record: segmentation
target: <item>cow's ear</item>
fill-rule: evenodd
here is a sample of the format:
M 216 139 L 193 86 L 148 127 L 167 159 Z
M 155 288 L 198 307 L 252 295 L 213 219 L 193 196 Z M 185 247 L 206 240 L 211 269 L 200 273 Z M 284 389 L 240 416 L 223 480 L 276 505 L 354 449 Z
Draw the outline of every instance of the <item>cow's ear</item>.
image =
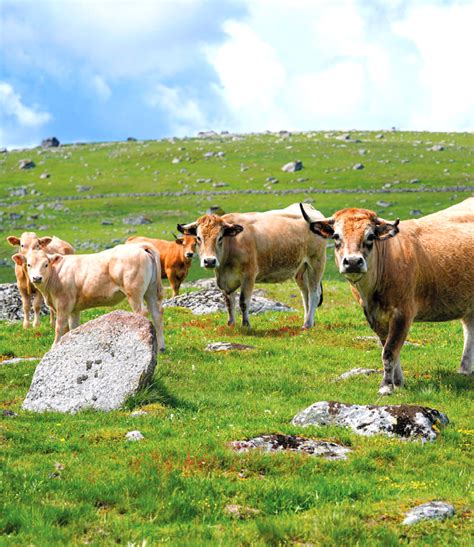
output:
M 17 265 L 22 266 L 26 261 L 26 257 L 23 255 L 19 253 L 18 253 L 14 255 L 13 254 L 12 259 Z
M 51 266 L 53 266 L 59 263 L 64 257 L 63 255 L 59 254 L 55 254 L 49 257 L 49 262 Z
M 400 221 L 399 217 L 393 224 L 377 217 L 375 229 L 375 234 L 378 240 L 384 240 L 396 236 L 399 232 L 398 225 Z
M 185 235 L 191 235 L 196 236 L 197 234 L 197 222 L 196 222 L 185 225 L 179 224 L 177 226 L 178 231 Z
M 244 229 L 244 227 L 238 224 L 226 224 L 224 227 L 224 231 L 223 235 L 226 236 L 235 236 L 242 232 Z
M 314 233 L 326 239 L 331 238 L 334 234 L 334 228 L 333 230 L 334 223 L 334 219 L 326 219 L 326 220 L 311 222 L 310 225 L 310 230 Z
M 52 239 L 53 238 L 49 236 L 45 236 L 38 239 L 39 243 L 41 249 L 45 250 L 46 247 L 51 243 Z
M 6 238 L 9 244 L 13 246 L 17 246 L 20 245 L 20 240 L 18 237 L 14 236 L 9 236 Z

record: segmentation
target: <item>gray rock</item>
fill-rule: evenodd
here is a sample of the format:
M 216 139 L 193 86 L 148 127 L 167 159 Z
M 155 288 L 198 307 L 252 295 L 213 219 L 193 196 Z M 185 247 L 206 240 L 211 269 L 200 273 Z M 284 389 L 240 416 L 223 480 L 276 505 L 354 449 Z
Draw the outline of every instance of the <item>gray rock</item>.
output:
M 50 178 L 51 175 L 49 173 L 45 172 L 40 175 L 40 179 L 46 179 Z
M 23 320 L 23 312 L 21 299 L 16 283 L 5 283 L 0 285 L 0 320 L 6 320 L 10 321 Z M 45 304 L 43 304 L 40 311 L 40 315 L 49 315 L 49 310 Z
M 444 146 L 440 145 L 434 145 L 428 150 L 433 151 L 444 151 Z
M 181 162 L 181 159 L 176 157 L 170 162 L 173 164 L 177 164 Z
M 421 210 L 417 209 L 412 209 L 414 210 L 410 210 L 410 215 L 413 216 L 422 216 L 423 214 L 423 212 Z
M 364 165 L 362 163 L 358 163 L 354 165 L 352 169 L 355 170 L 360 170 L 364 169 Z
M 354 432 L 358 434 L 368 436 L 380 434 L 390 437 L 395 437 L 405 440 L 414 440 L 431 441 L 435 440 L 438 434 L 438 429 L 449 423 L 448 416 L 434 409 L 413 405 L 398 405 L 386 406 L 364 405 L 354 405 L 330 401 L 321 401 L 312 405 L 296 415 L 292 421 L 293 425 L 301 426 L 336 425 L 350 428 Z
M 22 186 L 18 187 L 9 191 L 9 196 L 12 197 L 23 197 L 27 195 L 28 194 L 28 190 L 26 187 Z
M 432 501 L 418 506 L 412 509 L 407 514 L 402 524 L 409 525 L 415 524 L 423 520 L 433 519 L 442 520 L 446 518 L 454 516 L 455 510 L 453 506 L 443 501 Z
M 279 452 L 286 451 L 303 453 L 314 456 L 322 456 L 330 460 L 334 460 L 347 459 L 347 455 L 352 450 L 335 443 L 322 440 L 311 439 L 297 436 L 280 434 L 265 434 L 248 440 L 234 441 L 230 443 L 231 448 L 238 452 L 247 452 L 251 450 L 261 450 L 267 452 Z
M 353 376 L 361 375 L 365 375 L 367 376 L 373 374 L 382 374 L 384 370 L 370 369 L 369 369 L 357 367 L 357 368 L 352 369 L 344 373 L 337 378 L 337 380 L 344 380 Z
M 127 432 L 125 436 L 126 440 L 130 442 L 135 442 L 143 440 L 144 438 L 143 434 L 139 431 L 138 430 L 134 430 L 134 431 Z
M 144 410 L 140 409 L 139 409 L 132 412 L 131 412 L 130 416 L 135 417 L 139 417 L 148 415 L 148 412 Z
M 420 179 L 416 178 L 412 179 L 408 182 L 411 184 L 415 184 L 420 183 Z
M 381 134 L 377 134 L 376 137 L 378 139 L 380 139 L 384 138 L 384 134 L 380 133 Z
M 43 140 L 42 139 L 41 146 L 44 148 L 48 148 L 61 146 L 59 140 L 55 137 L 50 137 L 52 138 L 47 138 Z
M 212 343 L 209 343 L 204 350 L 208 351 L 215 352 L 235 350 L 239 351 L 257 349 L 253 346 L 251 346 L 242 344 L 226 342 L 216 342 Z
M 109 313 L 82 325 L 65 335 L 57 345 L 47 352 L 37 367 L 28 393 L 23 405 L 23 409 L 38 412 L 50 411 L 74 413 L 86 409 L 91 409 L 107 411 L 119 409 L 130 396 L 135 394 L 147 384 L 152 376 L 156 365 L 157 347 L 155 331 L 150 321 L 143 316 L 119 310 Z
M 124 218 L 122 221 L 124 224 L 131 225 L 140 225 L 151 224 L 152 220 L 149 218 L 143 215 L 136 215 L 138 216 L 133 216 Z
M 31 169 L 35 167 L 37 167 L 36 166 L 35 162 L 29 159 L 21 159 L 23 160 L 19 160 L 18 165 L 19 169 Z
M 5 418 L 13 418 L 18 416 L 18 414 L 9 409 L 1 409 L 0 411 L 0 415 Z
M 282 166 L 281 170 L 285 172 L 294 172 L 301 171 L 303 168 L 303 162 L 299 160 L 295 160 L 295 161 L 290 162 Z
M 92 186 L 84 185 L 76 185 L 76 191 L 79 192 L 87 192 L 91 190 L 92 188 Z
M 214 285 L 213 287 L 190 293 L 179 295 L 164 301 L 163 306 L 168 307 L 175 306 L 189 308 L 193 314 L 200 315 L 211 313 L 226 311 L 222 292 Z M 294 311 L 293 309 L 281 303 L 269 299 L 254 293 L 252 296 L 250 304 L 250 314 L 257 314 L 269 311 Z
M 385 201 L 386 200 L 378 200 L 376 203 L 376 205 L 383 208 L 387 208 L 393 205 L 393 203 Z
M 108 226 L 115 224 L 113 222 L 113 221 L 105 219 L 101 221 L 101 225 Z

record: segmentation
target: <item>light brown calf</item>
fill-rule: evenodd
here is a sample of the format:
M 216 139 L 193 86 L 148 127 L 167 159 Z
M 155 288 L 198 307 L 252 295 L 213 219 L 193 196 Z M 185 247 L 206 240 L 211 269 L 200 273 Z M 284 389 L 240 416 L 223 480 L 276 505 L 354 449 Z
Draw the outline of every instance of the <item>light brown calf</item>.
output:
M 182 282 L 187 275 L 195 252 L 196 244 L 196 238 L 193 236 L 185 236 L 181 238 L 176 237 L 174 241 L 169 241 L 136 236 L 127 239 L 126 244 L 146 243 L 150 245 L 159 253 L 161 265 L 161 279 L 167 278 L 172 288 L 173 296 L 177 296 Z
M 402 385 L 403 379 L 399 355 L 412 322 L 430 321 L 435 322 L 461 319 L 465 337 L 464 348 L 459 373 L 471 374 L 474 348 L 474 198 L 470 198 L 452 207 L 416 220 L 388 222 L 378 217 L 375 212 L 363 209 L 345 209 L 338 211 L 330 218 L 315 222 L 308 218 L 302 205 L 302 211 L 314 234 L 335 240 L 335 258 L 341 274 L 351 283 L 354 296 L 360 304 L 371 327 L 378 335 L 383 345 L 382 357 L 384 368 L 384 377 L 379 391 L 382 395 L 392 393 L 394 387 Z
M 20 237 L 12 236 L 7 237 L 7 241 L 13 246 L 18 246 L 20 254 L 24 255 L 33 250 L 43 250 L 50 254 L 74 254 L 74 248 L 68 243 L 54 236 L 38 237 L 35 232 L 24 232 Z M 43 298 L 41 294 L 30 281 L 27 274 L 26 267 L 22 264 L 15 263 L 15 274 L 17 281 L 17 285 L 21 298 L 24 317 L 23 322 L 23 328 L 30 328 L 30 306 L 31 298 L 33 295 L 33 311 L 34 315 L 33 326 L 36 327 L 40 325 L 40 310 L 43 302 Z M 54 325 L 54 312 L 50 310 L 50 319 L 51 325 Z
M 325 265 L 325 255 L 326 243 L 324 238 L 314 238 L 301 216 L 298 204 L 293 204 L 285 209 L 258 213 L 234 213 L 221 216 L 213 215 L 206 215 L 187 225 L 178 225 L 178 230 L 184 234 L 196 236 L 202 267 L 215 270 L 217 284 L 223 292 L 228 312 L 228 325 L 235 324 L 235 291 L 240 287 L 240 306 L 242 313 L 242 325 L 249 328 L 249 311 L 250 301 L 255 282 L 281 282 L 293 277 L 301 290 L 304 307 L 304 329 L 314 326 L 314 315 L 317 307 L 322 301 L 322 286 L 321 281 Z M 313 220 L 323 217 L 321 213 L 309 206 Z
M 57 317 L 54 344 L 58 342 L 66 331 L 80 325 L 80 311 L 90 308 L 115 305 L 126 297 L 134 313 L 146 314 L 145 299 L 155 327 L 160 350 L 164 350 L 162 301 L 163 293 L 161 281 L 159 256 L 152 248 L 138 245 L 121 245 L 96 254 L 63 256 L 59 254 L 49 255 L 40 250 L 31 251 L 27 256 L 16 254 L 13 258 L 19 264 L 26 263 L 29 279 L 43 295 L 48 306 L 56 312 Z

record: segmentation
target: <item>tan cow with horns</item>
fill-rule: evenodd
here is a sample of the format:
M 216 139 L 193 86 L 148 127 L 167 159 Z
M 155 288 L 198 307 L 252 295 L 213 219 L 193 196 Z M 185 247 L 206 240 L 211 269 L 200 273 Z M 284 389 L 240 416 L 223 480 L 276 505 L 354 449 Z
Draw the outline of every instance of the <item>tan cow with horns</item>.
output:
M 312 231 L 319 236 L 334 239 L 336 262 L 342 275 L 351 283 L 353 294 L 360 304 L 371 327 L 378 335 L 383 345 L 382 357 L 384 369 L 384 376 L 379 392 L 383 395 L 392 393 L 395 386 L 402 386 L 403 379 L 399 355 L 412 322 L 435 322 L 461 319 L 464 331 L 464 348 L 459 373 L 471 374 L 474 348 L 474 198 L 469 198 L 464 201 L 445 210 L 414 220 L 389 222 L 380 218 L 373 211 L 353 208 L 337 211 L 331 218 L 315 221 L 308 217 L 302 203 L 301 210 Z
M 314 238 L 300 214 L 298 204 L 293 204 L 285 209 L 256 213 L 234 213 L 221 216 L 213 215 L 204 215 L 196 221 L 186 225 L 178 225 L 178 230 L 183 234 L 196 236 L 199 254 L 202 267 L 215 270 L 217 284 L 224 294 L 228 315 L 228 325 L 235 324 L 235 291 L 240 287 L 240 306 L 242 313 L 242 326 L 249 327 L 249 311 L 250 301 L 255 282 L 281 282 L 291 278 L 295 279 L 301 291 L 305 312 L 303 328 L 311 328 L 314 324 L 314 315 L 317 307 L 322 301 L 322 286 L 321 281 L 325 265 L 325 255 L 326 243 L 324 238 Z M 308 205 L 313 220 L 322 219 L 324 215 Z

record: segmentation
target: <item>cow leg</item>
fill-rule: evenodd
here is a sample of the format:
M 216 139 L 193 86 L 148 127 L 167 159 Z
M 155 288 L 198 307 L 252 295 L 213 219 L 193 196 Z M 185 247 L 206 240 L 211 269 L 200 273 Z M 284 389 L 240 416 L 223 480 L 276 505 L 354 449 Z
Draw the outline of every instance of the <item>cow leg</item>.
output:
M 22 306 L 24 318 L 23 321 L 23 328 L 27 330 L 30 326 L 30 318 L 29 320 L 30 312 L 30 297 L 29 295 L 22 292 L 20 292 L 22 302 Z
M 306 326 L 308 318 L 309 302 L 309 293 L 307 281 L 307 277 L 305 280 L 305 274 L 306 264 L 296 273 L 295 280 L 299 288 L 301 293 L 304 310 L 304 323 L 303 328 L 307 328 Z
M 474 358 L 474 314 L 462 319 L 463 330 L 464 332 L 464 344 L 463 353 L 459 370 L 459 373 L 468 375 L 472 373 L 472 362 Z
M 54 310 L 50 306 L 49 310 L 50 314 L 50 326 L 53 327 L 55 326 L 56 315 Z
M 389 330 L 387 338 L 382 351 L 382 358 L 384 369 L 384 377 L 380 386 L 379 391 L 379 395 L 391 395 L 395 386 L 401 386 L 403 383 L 403 376 L 400 363 L 400 352 L 402 348 L 410 327 L 412 321 L 407 317 L 402 315 L 398 315 L 391 318 L 389 325 Z
M 76 328 L 80 325 L 80 312 L 72 312 L 69 317 L 68 322 L 69 331 L 70 331 Z
M 167 272 L 167 276 L 169 280 L 172 289 L 173 295 L 173 297 L 178 296 L 181 283 L 182 280 L 180 279 L 171 272 Z
M 151 282 L 144 296 L 147 306 L 152 318 L 156 333 L 159 351 L 164 352 L 165 350 L 165 346 L 163 330 L 163 308 L 162 304 L 163 298 L 163 288 L 160 280 L 160 282 L 156 285 Z
M 240 291 L 239 302 L 240 307 L 242 314 L 242 326 L 250 328 L 249 314 L 251 297 L 253 291 L 254 285 L 254 280 L 247 278 L 243 278 Z
M 228 293 L 224 291 L 223 292 L 224 298 L 228 313 L 228 326 L 234 326 L 235 324 L 235 292 L 232 292 Z
M 40 325 L 40 314 L 41 306 L 43 302 L 43 298 L 42 294 L 38 291 L 34 294 L 33 301 L 33 310 L 34 316 L 33 323 L 33 327 L 39 327 Z
M 60 340 L 63 335 L 67 332 L 68 328 L 68 324 L 69 314 L 64 311 L 58 311 L 57 312 L 55 330 L 55 336 L 53 346 L 57 344 Z
M 321 281 L 325 263 L 318 260 L 310 264 L 307 264 L 303 276 L 303 282 L 307 293 L 308 303 L 307 308 L 305 308 L 305 315 L 303 329 L 312 328 L 314 325 L 314 318 L 317 307 L 321 304 L 322 298 L 322 286 Z

